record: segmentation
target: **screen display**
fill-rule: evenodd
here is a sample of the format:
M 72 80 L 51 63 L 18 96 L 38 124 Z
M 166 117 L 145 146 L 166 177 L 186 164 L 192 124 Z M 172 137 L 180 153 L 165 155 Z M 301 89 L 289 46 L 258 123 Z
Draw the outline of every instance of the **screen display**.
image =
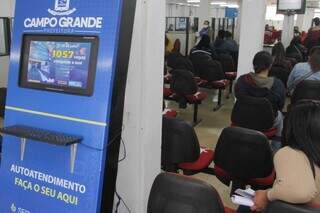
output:
M 97 57 L 97 37 L 65 36 L 46 36 L 26 35 L 24 38 L 24 46 L 22 52 L 22 57 L 20 79 L 20 86 L 30 88 L 41 89 L 86 95 L 90 95 L 92 94 Z
M 278 10 L 300 10 L 302 8 L 303 4 L 303 0 L 278 0 Z
M 89 67 L 89 62 L 91 47 L 91 43 L 69 42 L 38 41 L 31 41 L 28 63 L 28 70 L 27 81 L 33 83 L 39 83 L 58 86 L 64 86 L 75 87 L 84 89 L 87 88 L 87 82 Z

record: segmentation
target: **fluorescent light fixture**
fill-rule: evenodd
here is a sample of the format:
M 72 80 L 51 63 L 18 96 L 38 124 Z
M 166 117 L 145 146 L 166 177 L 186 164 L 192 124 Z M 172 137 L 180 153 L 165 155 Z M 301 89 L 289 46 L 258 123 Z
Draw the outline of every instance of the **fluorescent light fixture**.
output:
M 229 8 L 239 8 L 239 6 L 235 4 L 226 4 L 228 5 L 223 5 Z
M 200 3 L 200 0 L 187 0 L 188 3 Z
M 228 3 L 224 2 L 211 2 L 211 5 L 226 5 Z

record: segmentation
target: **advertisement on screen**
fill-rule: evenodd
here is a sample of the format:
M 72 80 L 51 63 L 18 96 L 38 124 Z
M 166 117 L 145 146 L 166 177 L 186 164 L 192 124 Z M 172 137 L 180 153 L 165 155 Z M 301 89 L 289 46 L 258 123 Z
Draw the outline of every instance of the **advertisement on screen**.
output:
M 277 13 L 280 14 L 285 14 L 289 12 L 290 12 L 290 15 L 297 14 L 304 14 L 305 12 L 306 4 L 306 0 L 278 0 L 277 5 Z
M 304 1 L 300 0 L 279 0 L 278 7 L 279 10 L 300 10 L 302 7 L 302 2 Z
M 31 41 L 28 64 L 28 82 L 60 86 L 66 86 L 82 88 L 87 88 L 87 80 L 91 47 L 90 43 L 55 42 L 46 41 Z

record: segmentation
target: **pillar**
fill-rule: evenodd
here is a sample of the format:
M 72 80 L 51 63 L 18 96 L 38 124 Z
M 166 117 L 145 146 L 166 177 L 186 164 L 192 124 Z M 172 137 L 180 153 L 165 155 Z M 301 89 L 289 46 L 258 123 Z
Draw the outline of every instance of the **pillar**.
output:
M 293 37 L 294 33 L 294 15 L 285 15 L 284 18 L 283 23 L 283 27 L 281 40 L 285 48 L 288 47 Z
M 255 54 L 263 49 L 264 29 L 265 23 L 265 19 L 266 7 L 267 3 L 266 0 L 242 0 L 241 9 L 240 14 L 241 12 L 240 29 L 239 55 L 238 72 L 238 77 L 246 73 L 253 71 L 252 61 Z
M 301 32 L 302 31 L 308 32 L 308 31 L 311 26 L 312 20 L 314 17 L 315 13 L 315 9 L 313 8 L 307 8 L 305 14 L 301 14 L 297 16 L 297 19 L 296 26 L 298 26 Z
M 199 16 L 199 32 L 202 28 L 203 24 L 205 20 L 208 20 L 210 23 L 211 25 L 210 12 L 210 7 L 211 9 L 210 1 L 208 0 L 202 0 L 200 1 L 199 14 L 198 12 Z
M 123 124 L 123 143 L 126 149 L 126 159 L 118 163 L 119 167 L 117 183 L 117 191 L 132 213 L 140 213 L 147 212 L 147 206 L 150 190 L 155 177 L 161 172 L 161 140 L 162 118 L 163 77 L 164 57 L 164 43 L 165 21 L 165 1 L 153 0 L 137 0 L 137 4 L 133 34 L 128 74 L 124 113 Z M 118 212 L 128 212 L 122 201 Z M 121 144 L 119 158 L 124 157 L 124 146 Z M 115 202 L 119 201 L 116 196 Z

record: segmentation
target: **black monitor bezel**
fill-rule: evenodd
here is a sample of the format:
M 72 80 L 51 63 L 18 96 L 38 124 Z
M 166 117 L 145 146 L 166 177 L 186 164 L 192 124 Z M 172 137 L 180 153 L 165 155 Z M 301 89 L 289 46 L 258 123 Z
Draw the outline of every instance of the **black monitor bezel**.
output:
M 58 35 L 36 34 L 24 34 L 22 40 L 21 56 L 20 61 L 19 84 L 20 87 L 33 89 L 42 90 L 53 92 L 65 93 L 69 94 L 85 96 L 92 96 L 94 91 L 94 86 L 98 56 L 99 38 L 98 36 L 84 35 Z M 80 88 L 64 86 L 51 85 L 39 83 L 28 82 L 27 76 L 28 74 L 28 65 L 30 49 L 30 45 L 31 41 L 45 41 L 68 42 L 82 42 L 91 43 L 90 60 L 88 69 L 87 88 Z
M 279 10 L 279 1 L 281 0 L 277 0 L 277 14 L 285 14 L 283 15 L 290 14 L 290 15 L 297 14 L 305 14 L 306 6 L 306 0 L 301 0 L 302 2 L 302 7 L 301 9 L 293 10 Z

